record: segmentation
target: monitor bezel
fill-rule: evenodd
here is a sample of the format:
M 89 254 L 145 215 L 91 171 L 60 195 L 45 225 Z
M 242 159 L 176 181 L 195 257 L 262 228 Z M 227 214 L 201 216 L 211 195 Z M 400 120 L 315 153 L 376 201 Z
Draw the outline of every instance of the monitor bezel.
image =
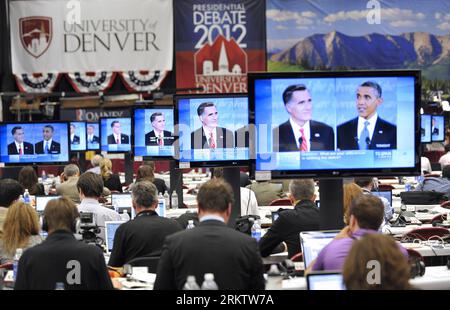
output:
M 249 142 L 249 159 L 245 160 L 234 160 L 212 161 L 181 161 L 180 156 L 179 139 L 176 139 L 175 152 L 175 158 L 179 166 L 181 164 L 189 163 L 190 168 L 203 168 L 226 167 L 246 167 L 249 165 L 252 155 L 252 151 Z M 248 124 L 250 127 L 250 118 L 251 112 L 247 93 L 230 93 L 224 94 L 217 93 L 213 94 L 188 94 L 178 95 L 174 96 L 174 123 L 178 125 L 176 125 L 175 136 L 179 138 L 179 99 L 196 99 L 203 98 L 207 99 L 222 98 L 231 98 L 236 97 L 243 98 L 247 98 L 248 106 Z
M 311 178 L 316 178 L 329 179 L 359 176 L 413 176 L 420 175 L 420 158 L 421 154 L 420 145 L 420 113 L 419 113 L 421 93 L 421 70 L 362 70 L 360 71 L 312 71 L 290 72 L 252 72 L 248 73 L 248 91 L 249 104 L 250 118 L 250 124 L 255 127 L 255 101 L 254 88 L 256 80 L 269 79 L 326 78 L 365 77 L 413 77 L 415 90 L 414 98 L 415 132 L 414 142 L 415 148 L 415 162 L 414 167 L 402 168 L 367 168 L 345 169 L 307 170 L 276 170 L 268 171 L 264 170 L 256 171 L 256 163 L 257 151 L 255 145 L 255 155 L 250 161 L 250 174 L 252 178 L 259 177 L 256 175 L 259 171 L 266 179 L 268 176 L 267 171 L 272 179 Z
M 47 124 L 51 125 L 52 124 L 66 124 L 67 140 L 67 157 L 68 157 L 67 161 L 56 161 L 58 162 L 52 161 L 51 162 L 41 161 L 20 162 L 10 163 L 4 162 L 4 165 L 10 167 L 10 166 L 37 165 L 50 165 L 48 166 L 65 165 L 70 162 L 70 147 L 69 138 L 70 140 L 69 133 L 70 129 L 69 128 L 69 121 L 55 120 L 57 121 L 33 121 L 32 123 L 37 125 L 42 124 L 42 125 Z M 7 125 L 20 125 L 27 124 L 30 122 L 17 122 L 15 121 L 11 122 L 5 121 L 7 122 L 0 122 L 0 126 Z M 4 142 L 0 140 L 1 144 Z
M 109 154 L 133 154 L 133 146 L 134 138 L 132 132 L 132 126 L 133 128 L 132 121 L 132 116 L 118 117 L 113 117 L 107 116 L 109 117 L 100 117 L 99 120 L 99 128 L 100 148 L 100 152 L 105 152 Z M 102 120 L 107 119 L 111 120 L 118 119 L 127 119 L 125 118 L 130 118 L 130 122 L 131 130 L 129 140 L 130 138 L 130 150 L 126 151 L 123 150 L 117 151 L 103 150 L 102 147 L 103 146 L 102 141 Z

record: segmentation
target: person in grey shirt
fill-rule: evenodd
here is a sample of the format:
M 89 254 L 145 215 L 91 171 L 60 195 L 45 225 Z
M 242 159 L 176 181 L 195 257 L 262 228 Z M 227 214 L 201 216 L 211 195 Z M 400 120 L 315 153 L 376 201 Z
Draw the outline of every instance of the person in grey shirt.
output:
M 56 188 L 57 195 L 61 196 L 65 196 L 74 202 L 74 203 L 79 204 L 80 202 L 80 198 L 77 186 L 78 181 L 80 172 L 78 166 L 74 164 L 70 164 L 64 167 L 64 171 L 61 175 L 61 183 Z
M 98 174 L 100 174 L 100 164 L 103 159 L 103 156 L 99 154 L 95 154 L 91 160 L 92 168 L 88 169 L 87 172 L 92 172 Z
M 442 177 L 426 177 L 423 181 L 423 182 L 418 184 L 415 189 L 415 191 L 433 191 L 443 193 L 448 197 L 450 197 L 450 165 L 447 165 L 443 167 L 442 172 Z
M 97 201 L 102 194 L 103 190 L 103 181 L 101 176 L 92 172 L 86 172 L 81 175 L 77 183 L 77 187 L 79 192 L 81 203 L 77 206 L 80 213 L 86 212 L 89 213 L 93 213 L 96 221 L 96 225 L 99 226 L 101 231 L 98 237 L 102 238 L 105 242 L 105 221 L 117 221 L 121 220 L 120 215 L 115 211 L 111 209 L 104 207 Z

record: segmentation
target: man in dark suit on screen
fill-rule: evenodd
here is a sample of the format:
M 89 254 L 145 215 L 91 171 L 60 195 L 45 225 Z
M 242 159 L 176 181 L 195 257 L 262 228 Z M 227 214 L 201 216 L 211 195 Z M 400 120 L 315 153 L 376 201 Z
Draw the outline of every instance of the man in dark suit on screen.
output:
M 233 193 L 230 185 L 221 179 L 215 179 L 204 183 L 197 194 L 199 225 L 193 229 L 182 231 L 166 237 L 158 267 L 154 290 L 181 290 L 189 275 L 194 275 L 197 282 L 200 286 L 206 273 L 212 273 L 219 290 L 263 290 L 265 286 L 265 281 L 263 276 L 264 270 L 261 257 L 258 250 L 256 240 L 247 235 L 237 231 L 226 225 L 229 219 L 233 202 Z
M 57 142 L 53 140 L 54 128 L 52 125 L 46 125 L 43 129 L 43 141 L 41 141 L 35 144 L 35 148 L 36 154 L 60 154 L 61 150 L 61 148 L 60 143 Z
M 88 125 L 87 128 L 87 140 L 89 144 L 99 144 L 100 142 L 100 141 L 99 137 L 95 135 L 95 129 L 93 125 Z
M 324 123 L 312 120 L 312 101 L 311 96 L 306 86 L 302 84 L 288 86 L 283 93 L 283 99 L 285 107 L 290 116 L 290 119 L 273 130 L 273 148 L 275 152 L 284 152 L 303 151 L 301 152 L 324 150 L 334 150 L 334 133 L 333 128 Z
M 378 83 L 370 81 L 366 81 L 358 87 L 356 97 L 356 106 L 359 116 L 338 126 L 337 129 L 337 148 L 341 150 L 388 149 L 397 149 L 397 141 L 396 126 L 380 118 L 377 113 L 377 107 L 382 104 L 382 89 Z
M 432 118 L 432 131 L 431 131 L 433 136 L 438 136 L 439 134 L 439 129 L 436 125 L 436 120 L 433 116 Z
M 234 133 L 226 128 L 218 127 L 218 112 L 216 106 L 211 102 L 203 102 L 197 109 L 197 113 L 203 126 L 191 133 L 191 149 L 205 149 L 228 148 L 234 148 Z
M 174 140 L 174 137 L 171 131 L 164 130 L 165 126 L 165 116 L 159 112 L 155 112 L 150 116 L 150 120 L 153 130 L 149 132 L 145 135 L 145 146 L 169 146 L 173 144 Z
M 25 154 L 28 155 L 34 154 L 34 148 L 33 144 L 26 142 L 24 142 L 24 131 L 22 127 L 20 126 L 15 126 L 11 131 L 12 134 L 14 138 L 14 142 L 10 143 L 8 146 L 8 155 L 21 155 Z
M 80 137 L 76 135 L 76 126 L 73 124 L 71 124 L 70 127 L 70 143 L 75 145 L 80 144 Z
M 111 126 L 113 133 L 107 137 L 107 140 L 108 144 L 129 144 L 129 136 L 121 133 L 121 126 L 120 121 L 116 120 L 111 123 Z

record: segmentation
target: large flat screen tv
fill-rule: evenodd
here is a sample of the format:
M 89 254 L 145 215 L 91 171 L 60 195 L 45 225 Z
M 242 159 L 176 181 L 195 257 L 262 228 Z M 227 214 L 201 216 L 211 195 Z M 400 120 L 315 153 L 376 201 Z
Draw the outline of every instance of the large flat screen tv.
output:
M 246 94 L 217 94 L 213 95 L 191 95 L 177 96 L 175 99 L 176 103 L 175 120 L 178 128 L 177 133 L 179 145 L 176 149 L 176 157 L 181 162 L 189 162 L 191 166 L 203 167 L 248 165 L 249 155 L 249 147 L 248 126 L 249 122 L 248 99 Z
M 101 147 L 101 151 L 106 151 L 109 153 L 124 153 L 131 152 L 131 117 L 121 117 L 117 118 L 111 117 L 105 118 L 100 118 L 100 131 Z
M 445 119 L 443 115 L 432 115 L 431 118 L 431 138 L 432 142 L 443 142 L 445 139 Z
M 260 178 L 323 177 L 336 177 L 362 175 L 415 175 L 420 173 L 420 159 L 419 152 L 420 138 L 419 115 L 418 111 L 421 84 L 420 71 L 360 71 L 326 72 L 264 73 L 249 73 L 249 97 L 250 109 L 255 112 L 252 121 L 255 125 L 256 137 L 256 157 L 252 165 L 253 170 Z
M 175 140 L 174 131 L 174 122 L 173 109 L 172 107 L 156 106 L 140 108 L 134 108 L 133 126 L 134 132 L 134 155 L 139 156 L 159 158 L 173 158 L 174 154 L 174 144 Z
M 69 129 L 69 138 L 70 150 L 73 151 L 85 151 L 86 149 L 86 123 L 84 122 L 70 122 Z
M 427 114 L 423 114 L 420 119 L 421 121 L 420 132 L 421 138 L 421 142 L 424 143 L 430 143 L 431 141 L 431 115 Z
M 69 159 L 69 145 L 68 122 L 63 122 L 27 123 L 0 123 L 0 138 L 1 148 L 0 146 L 1 162 L 7 164 L 38 163 L 66 163 Z

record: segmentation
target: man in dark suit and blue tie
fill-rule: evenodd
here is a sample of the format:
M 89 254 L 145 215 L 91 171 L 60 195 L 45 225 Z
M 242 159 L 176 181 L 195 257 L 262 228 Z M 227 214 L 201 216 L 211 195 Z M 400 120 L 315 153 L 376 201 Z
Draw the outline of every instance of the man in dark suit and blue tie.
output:
M 291 118 L 273 130 L 273 148 L 275 152 L 290 152 L 299 151 L 303 152 L 325 150 L 334 150 L 334 131 L 331 127 L 324 123 L 312 120 L 312 101 L 311 96 L 306 86 L 302 84 L 291 85 L 284 90 L 283 95 L 283 99 L 285 107 Z
M 35 148 L 36 154 L 60 154 L 61 150 L 61 148 L 60 143 L 57 142 L 53 140 L 54 128 L 52 125 L 46 125 L 43 129 L 43 136 L 44 140 L 39 142 L 35 144 Z
M 95 127 L 92 125 L 87 125 L 87 140 L 89 144 L 99 144 L 100 142 L 100 141 L 99 137 L 95 135 Z
M 382 89 L 378 83 L 371 81 L 366 81 L 358 87 L 356 97 L 356 106 L 359 116 L 338 126 L 337 129 L 337 148 L 340 150 L 347 150 L 386 149 L 397 149 L 397 141 L 396 126 L 384 120 L 378 116 L 377 110 L 378 106 L 382 104 L 383 100 L 382 95 Z
M 80 144 L 80 137 L 76 135 L 76 126 L 74 124 L 70 124 L 70 143 L 74 145 L 76 145 Z
M 234 133 L 226 128 L 218 127 L 218 112 L 214 102 L 203 102 L 197 109 L 197 113 L 202 124 L 202 127 L 191 133 L 191 149 L 205 149 L 228 148 L 234 148 Z

